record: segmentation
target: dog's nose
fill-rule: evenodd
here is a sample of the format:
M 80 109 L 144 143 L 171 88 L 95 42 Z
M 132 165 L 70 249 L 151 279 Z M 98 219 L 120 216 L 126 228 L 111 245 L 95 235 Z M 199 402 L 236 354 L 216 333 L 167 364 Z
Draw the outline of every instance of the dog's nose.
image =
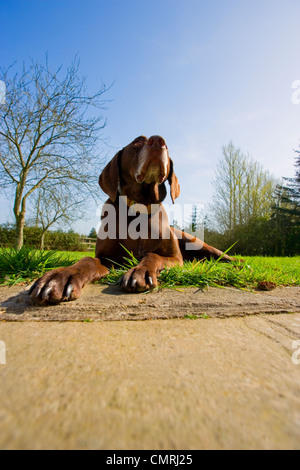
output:
M 149 138 L 147 144 L 149 147 L 164 148 L 166 147 L 166 143 L 164 139 L 160 136 L 156 135 Z

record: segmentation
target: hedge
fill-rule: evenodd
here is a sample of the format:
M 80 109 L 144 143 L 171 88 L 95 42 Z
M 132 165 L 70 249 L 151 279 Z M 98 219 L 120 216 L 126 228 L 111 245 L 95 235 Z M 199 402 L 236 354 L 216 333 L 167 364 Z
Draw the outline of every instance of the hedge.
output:
M 81 243 L 81 235 L 71 230 L 67 232 L 63 232 L 61 229 L 56 231 L 49 231 L 45 233 L 44 248 L 48 250 L 75 251 L 86 251 L 86 245 Z M 35 227 L 24 226 L 24 245 L 38 249 L 40 248 L 40 242 L 42 234 L 42 229 Z M 7 225 L 0 225 L 0 247 L 9 247 L 14 246 L 16 236 L 16 230 L 14 226 L 6 224 Z

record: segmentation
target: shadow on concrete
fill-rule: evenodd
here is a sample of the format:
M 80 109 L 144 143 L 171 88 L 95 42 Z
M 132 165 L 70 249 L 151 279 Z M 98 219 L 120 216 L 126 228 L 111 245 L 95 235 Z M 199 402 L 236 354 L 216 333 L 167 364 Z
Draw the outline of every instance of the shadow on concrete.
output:
M 0 307 L 5 309 L 7 314 L 15 314 L 19 315 L 29 310 L 34 310 L 38 309 L 38 305 L 32 300 L 29 294 L 29 288 L 12 296 L 5 300 L 0 303 Z

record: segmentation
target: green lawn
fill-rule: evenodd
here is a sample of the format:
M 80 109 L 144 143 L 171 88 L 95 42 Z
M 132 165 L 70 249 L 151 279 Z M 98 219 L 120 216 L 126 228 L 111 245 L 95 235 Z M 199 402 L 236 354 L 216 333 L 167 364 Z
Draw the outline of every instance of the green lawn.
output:
M 275 257 L 244 257 L 244 263 L 239 262 L 232 264 L 222 263 L 214 261 L 186 262 L 183 267 L 174 267 L 162 272 L 160 278 L 160 287 L 186 287 L 190 286 L 202 288 L 208 286 L 231 286 L 239 288 L 253 288 L 262 282 L 271 282 L 283 286 L 300 285 L 300 257 Z M 62 266 L 67 266 L 86 256 L 94 257 L 94 253 L 78 252 L 51 252 L 35 250 L 31 250 L 25 247 L 19 252 L 7 249 L 0 249 L 0 285 L 9 285 L 22 282 L 26 282 L 36 278 L 48 270 Z M 118 267 L 112 270 L 108 277 L 100 282 L 104 283 L 116 283 L 125 271 L 138 262 L 129 254 L 124 252 L 125 256 L 124 263 L 125 267 Z
M 287 258 L 255 257 L 243 257 L 244 263 L 239 263 L 231 264 L 216 262 L 200 262 L 187 263 L 181 268 L 176 267 L 162 273 L 161 282 L 167 285 L 182 286 L 197 286 L 201 287 L 210 286 L 231 286 L 239 288 L 255 288 L 260 283 L 273 283 L 279 286 L 285 286 L 300 285 L 300 257 Z
M 60 251 L 59 253 L 66 257 L 66 258 L 70 257 L 75 261 L 77 261 L 84 257 L 94 257 L 95 255 L 94 251 L 92 252 L 76 252 Z

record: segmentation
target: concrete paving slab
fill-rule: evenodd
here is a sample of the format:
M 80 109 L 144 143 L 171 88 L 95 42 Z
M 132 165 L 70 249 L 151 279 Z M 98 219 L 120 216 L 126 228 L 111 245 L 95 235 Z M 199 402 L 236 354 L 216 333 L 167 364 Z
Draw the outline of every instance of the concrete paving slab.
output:
M 300 367 L 296 360 L 300 355 L 300 347 L 295 349 L 295 342 L 300 339 L 300 314 L 268 314 L 229 318 L 157 320 L 153 321 L 45 322 L 38 321 L 0 322 L 0 339 L 6 346 L 6 364 L 0 364 L 0 449 L 149 449 L 161 450 L 222 449 L 300 449 Z

